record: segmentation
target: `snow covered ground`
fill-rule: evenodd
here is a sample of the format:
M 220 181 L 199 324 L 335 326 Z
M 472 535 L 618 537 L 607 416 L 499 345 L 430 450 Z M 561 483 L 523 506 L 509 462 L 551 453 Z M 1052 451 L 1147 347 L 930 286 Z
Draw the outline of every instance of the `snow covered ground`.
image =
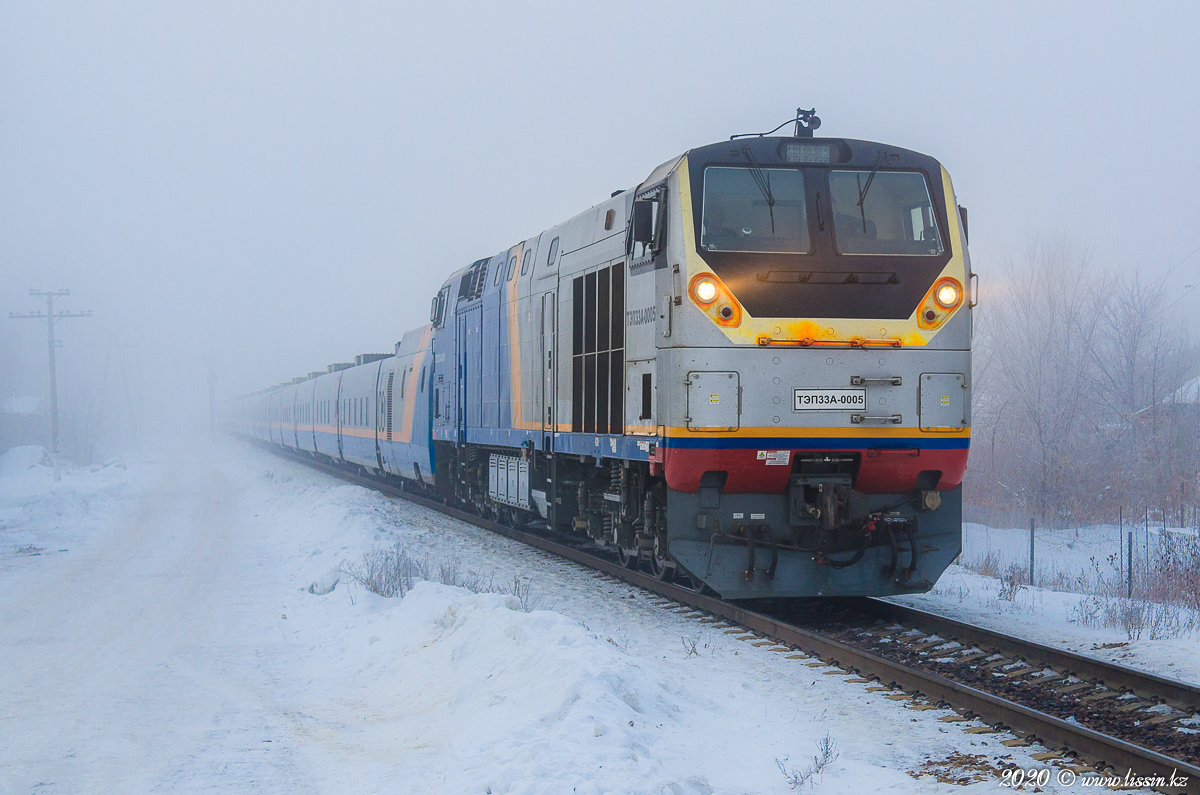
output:
M 971 792 L 1000 790 L 996 764 L 1040 767 L 1029 755 L 1043 749 L 1003 747 L 1004 734 L 972 735 L 941 710 L 916 711 L 833 673 L 661 608 L 646 595 L 554 557 L 410 504 L 352 486 L 233 442 L 195 450 L 186 460 L 128 460 L 128 467 L 69 471 L 54 485 L 45 466 L 16 467 L 0 484 L 0 792 L 126 792 L 669 793 L 782 793 L 792 791 L 779 767 L 802 770 L 828 735 L 839 755 L 814 782 L 816 793 L 963 792 L 923 770 L 941 769 L 943 779 L 964 777 Z M 337 572 L 372 548 L 396 544 L 499 584 L 523 578 L 537 604 L 527 613 L 516 598 L 423 582 L 402 599 L 383 599 L 351 584 Z M 928 598 L 954 604 L 952 594 Z

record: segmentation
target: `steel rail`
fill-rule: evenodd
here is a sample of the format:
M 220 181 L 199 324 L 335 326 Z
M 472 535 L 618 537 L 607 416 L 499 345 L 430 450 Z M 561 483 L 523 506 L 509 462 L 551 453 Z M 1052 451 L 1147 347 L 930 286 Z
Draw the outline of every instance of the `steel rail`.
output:
M 935 704 L 944 704 L 994 726 L 1003 727 L 1051 749 L 1071 751 L 1097 768 L 1112 768 L 1112 775 L 1154 777 L 1169 784 L 1151 787 L 1161 792 L 1200 795 L 1200 767 L 1027 707 L 983 691 L 904 664 L 743 607 L 662 580 L 533 533 L 502 525 L 410 491 L 318 461 L 258 440 L 251 440 L 267 451 L 341 479 L 409 501 L 567 559 L 643 589 L 742 626 L 762 636 L 820 658 L 823 662 L 920 696 Z M 1186 776 L 1184 786 L 1170 786 L 1169 782 Z
M 1128 691 L 1144 698 L 1160 699 L 1183 708 L 1200 711 L 1200 686 L 1090 657 L 1071 651 L 1016 637 L 918 609 L 884 600 L 864 598 L 856 601 L 855 606 L 870 614 L 920 629 L 949 641 L 954 640 L 966 646 L 976 646 L 1030 662 L 1043 664 L 1063 674 L 1070 674 L 1085 680 L 1093 680 L 1111 689 Z

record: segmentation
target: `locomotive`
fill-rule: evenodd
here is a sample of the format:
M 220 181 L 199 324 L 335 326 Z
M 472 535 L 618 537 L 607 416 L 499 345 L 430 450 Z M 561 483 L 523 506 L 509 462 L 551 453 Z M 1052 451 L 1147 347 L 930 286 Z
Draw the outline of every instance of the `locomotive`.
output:
M 947 170 L 934 158 L 887 144 L 814 135 L 820 119 L 801 110 L 791 135 L 762 134 L 694 148 L 653 169 L 645 181 L 538 235 L 451 273 L 432 301 L 429 323 L 404 334 L 392 354 L 368 354 L 225 404 L 222 421 L 230 431 L 381 478 L 502 522 L 580 533 L 616 550 L 624 566 L 646 566 L 659 578 L 683 577 L 726 598 L 888 595 L 928 590 L 961 549 L 961 485 L 969 447 L 973 280 L 967 248 L 967 211 L 958 205 Z

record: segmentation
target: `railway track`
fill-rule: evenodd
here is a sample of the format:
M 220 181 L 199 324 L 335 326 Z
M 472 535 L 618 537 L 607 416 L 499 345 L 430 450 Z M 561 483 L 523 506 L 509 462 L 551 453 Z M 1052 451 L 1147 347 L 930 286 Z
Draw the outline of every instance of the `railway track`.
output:
M 954 721 L 976 719 L 986 725 L 967 729 L 975 734 L 1006 730 L 1015 736 L 1010 745 L 1040 744 L 1049 750 L 1034 757 L 1081 776 L 1097 773 L 1153 779 L 1151 789 L 1200 794 L 1200 724 L 1189 729 L 1179 724 L 1200 713 L 1200 687 L 1091 658 L 892 603 L 871 599 L 839 600 L 835 610 L 817 600 L 731 603 L 623 566 L 619 562 L 537 532 L 510 527 L 446 505 L 423 495 L 263 444 L 264 449 L 347 481 L 407 500 L 562 557 L 705 614 L 731 628 L 739 628 L 821 664 L 841 670 L 859 683 L 870 683 L 917 710 L 945 706 L 957 713 L 942 720 Z

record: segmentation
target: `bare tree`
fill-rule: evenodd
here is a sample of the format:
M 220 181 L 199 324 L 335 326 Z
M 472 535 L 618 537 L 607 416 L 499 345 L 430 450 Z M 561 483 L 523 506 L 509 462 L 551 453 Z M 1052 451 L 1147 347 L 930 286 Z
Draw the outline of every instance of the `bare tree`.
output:
M 984 378 L 977 383 L 985 429 L 992 436 L 991 475 L 1013 497 L 1044 516 L 1054 507 L 1067 484 L 1077 484 L 1082 463 L 1089 453 L 1086 432 L 1096 425 L 1089 392 L 1097 319 L 1087 279 L 1089 253 L 1060 240 L 1033 239 L 1019 258 L 1007 260 L 988 307 L 980 314 L 979 345 L 993 357 Z
M 1091 266 L 1088 252 L 1061 239 L 1032 239 L 1019 256 L 1007 260 L 981 305 L 976 342 L 974 438 L 967 498 L 982 504 L 1068 520 L 1114 516 L 1118 508 L 1181 507 L 1196 499 L 1197 411 L 1196 401 L 1181 403 L 1180 388 L 1196 368 L 1197 358 L 1162 281 L 1147 281 L 1136 270 L 1108 277 Z

